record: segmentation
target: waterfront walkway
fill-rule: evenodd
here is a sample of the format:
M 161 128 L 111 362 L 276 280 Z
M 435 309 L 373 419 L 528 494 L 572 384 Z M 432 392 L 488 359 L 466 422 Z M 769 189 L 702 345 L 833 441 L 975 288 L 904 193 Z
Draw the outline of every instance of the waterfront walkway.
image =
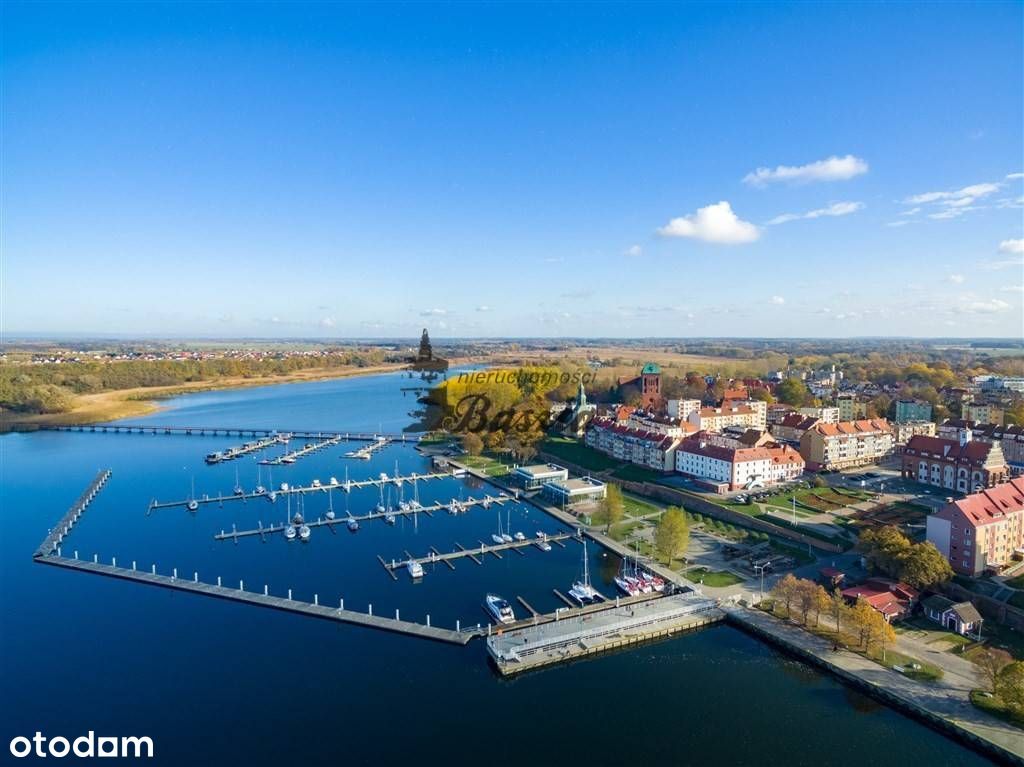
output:
M 833 651 L 831 642 L 757 609 L 729 606 L 724 608 L 729 621 L 796 654 L 814 665 L 827 669 L 845 681 L 923 720 L 932 726 L 969 743 L 1008 763 L 1024 764 L 1024 732 L 974 707 L 969 698 L 970 691 L 975 686 L 970 678 L 960 674 L 948 674 L 938 681 L 926 682 L 918 681 L 878 664 L 859 654 L 844 650 Z

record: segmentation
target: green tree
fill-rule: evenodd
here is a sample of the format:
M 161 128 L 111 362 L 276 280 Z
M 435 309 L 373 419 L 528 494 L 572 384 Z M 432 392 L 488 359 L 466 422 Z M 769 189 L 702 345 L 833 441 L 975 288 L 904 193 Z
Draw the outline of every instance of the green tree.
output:
M 610 532 L 611 526 L 621 521 L 625 513 L 625 509 L 623 495 L 620 486 L 616 484 L 608 484 L 606 490 L 606 496 L 603 502 L 606 525 L 606 532 Z
M 1018 716 L 1024 715 L 1024 661 L 1016 661 L 1008 664 L 1000 670 L 996 684 L 996 691 L 998 696 L 1009 710 Z
M 775 390 L 775 398 L 781 403 L 796 407 L 803 406 L 810 398 L 810 393 L 805 383 L 801 380 L 797 378 L 787 378 L 778 384 Z
M 666 561 L 670 568 L 675 559 L 685 551 L 689 542 L 689 528 L 683 513 L 678 507 L 669 507 L 660 517 L 655 533 L 654 544 L 657 551 Z

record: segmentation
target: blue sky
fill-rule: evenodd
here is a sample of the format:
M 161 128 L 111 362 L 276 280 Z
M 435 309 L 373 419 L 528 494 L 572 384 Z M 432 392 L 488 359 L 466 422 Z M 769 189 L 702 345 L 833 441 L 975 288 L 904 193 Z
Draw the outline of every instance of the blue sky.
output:
M 426 324 L 435 336 L 1019 336 L 1023 333 L 1024 3 L 926 4 L 474 5 L 2 4 L 1 72 L 3 331 L 232 336 L 411 336 Z

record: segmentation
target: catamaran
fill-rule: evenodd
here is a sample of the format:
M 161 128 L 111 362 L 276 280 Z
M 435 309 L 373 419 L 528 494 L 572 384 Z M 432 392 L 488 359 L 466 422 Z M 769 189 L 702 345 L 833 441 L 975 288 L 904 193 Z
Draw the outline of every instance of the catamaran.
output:
M 586 540 L 583 543 L 583 578 L 574 582 L 569 592 L 569 596 L 576 600 L 582 605 L 594 603 L 603 600 L 602 595 L 590 584 L 589 568 L 586 544 Z
M 494 618 L 497 622 L 505 624 L 512 624 L 515 620 L 515 615 L 511 606 L 505 599 L 497 595 L 489 594 L 485 598 L 485 606 L 487 610 Z

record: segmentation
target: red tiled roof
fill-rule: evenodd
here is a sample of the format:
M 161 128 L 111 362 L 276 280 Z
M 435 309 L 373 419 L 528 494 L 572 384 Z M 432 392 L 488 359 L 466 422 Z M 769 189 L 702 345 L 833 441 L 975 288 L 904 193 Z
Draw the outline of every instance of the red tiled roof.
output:
M 814 426 L 814 430 L 825 436 L 852 435 L 863 433 L 891 433 L 891 428 L 887 420 L 883 419 L 863 419 L 865 420 L 850 421 L 835 423 L 819 423 Z
M 993 447 L 991 443 L 973 440 L 961 445 L 958 439 L 950 439 L 920 434 L 912 436 L 903 450 L 905 454 L 914 455 L 927 454 L 954 461 L 966 461 L 982 465 L 988 457 Z
M 1016 478 L 995 487 L 971 494 L 948 505 L 935 515 L 948 519 L 958 511 L 968 523 L 975 527 L 1004 520 L 1008 514 L 1024 511 L 1024 478 Z

